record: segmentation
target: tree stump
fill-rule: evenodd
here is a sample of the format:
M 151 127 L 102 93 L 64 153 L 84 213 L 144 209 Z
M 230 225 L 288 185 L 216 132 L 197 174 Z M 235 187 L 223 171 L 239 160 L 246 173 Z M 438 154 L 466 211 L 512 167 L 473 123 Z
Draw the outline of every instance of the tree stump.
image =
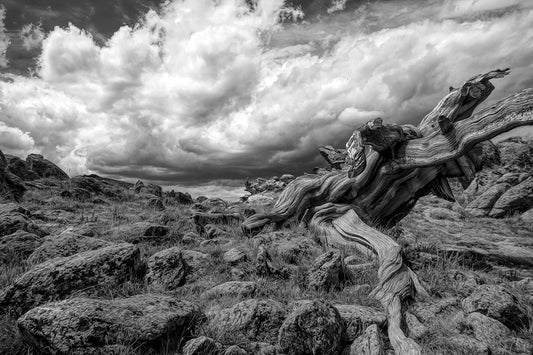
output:
M 329 245 L 349 244 L 370 250 L 375 254 L 379 263 L 379 283 L 372 293 L 382 304 L 388 315 L 388 335 L 396 354 L 421 354 L 421 347 L 405 335 L 401 327 L 403 302 L 416 296 L 428 297 L 414 272 L 403 263 L 400 246 L 390 237 L 371 226 L 392 226 L 408 214 L 419 198 L 431 192 L 440 197 L 454 201 L 454 197 L 447 179 L 451 177 L 460 177 L 471 180 L 481 168 L 475 145 L 519 126 L 533 125 L 533 89 L 524 89 L 473 115 L 474 109 L 490 95 L 494 88 L 489 80 L 502 77 L 510 73 L 508 68 L 474 76 L 457 89 L 450 88 L 450 92 L 423 118 L 418 126 L 384 124 L 380 118 L 374 119 L 356 130 L 346 145 L 346 151 L 329 147 L 321 149 L 321 154 L 329 161 L 343 168 L 319 175 L 304 175 L 291 182 L 281 194 L 271 212 L 253 215 L 243 222 L 242 228 L 249 233 L 269 225 L 280 226 L 288 220 L 295 218 L 305 223 L 311 231 Z M 344 164 L 340 164 L 338 154 L 346 154 Z

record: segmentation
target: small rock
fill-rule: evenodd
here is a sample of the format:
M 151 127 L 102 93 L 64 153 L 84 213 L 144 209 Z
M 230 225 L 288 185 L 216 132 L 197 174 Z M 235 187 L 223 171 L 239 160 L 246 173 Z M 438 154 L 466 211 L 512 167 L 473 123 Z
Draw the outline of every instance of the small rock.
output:
M 344 273 L 344 267 L 343 260 L 339 252 L 329 251 L 319 256 L 315 261 L 311 267 L 309 275 L 309 287 L 314 289 L 328 292 L 330 289 L 340 289 Z
M 244 340 L 272 342 L 276 340 L 278 331 L 285 317 L 285 311 L 283 305 L 276 301 L 267 299 L 263 300 L 252 299 L 238 303 L 232 307 L 213 311 L 208 313 L 209 320 L 208 329 L 218 336 L 230 335 L 232 339 L 238 338 Z
M 278 344 L 283 354 L 292 355 L 325 354 L 332 354 L 340 350 L 345 336 L 345 324 L 338 311 L 330 304 L 323 301 L 316 300 L 302 305 L 289 314 L 279 329 Z
M 375 323 L 366 328 L 363 334 L 356 339 L 354 341 L 350 347 L 349 355 L 385 355 L 384 347 L 381 333 Z
M 148 271 L 145 277 L 147 283 L 155 287 L 165 290 L 172 290 L 184 284 L 187 276 L 190 272 L 190 268 L 184 260 L 181 251 L 178 247 L 171 247 L 173 248 L 166 249 L 152 255 L 147 262 Z
M 192 339 L 187 342 L 183 348 L 183 355 L 212 355 L 217 349 L 216 343 L 211 338 L 204 336 L 200 336 L 200 337 Z
M 428 332 L 428 328 L 421 323 L 416 316 L 412 314 L 407 312 L 405 315 L 405 321 L 408 331 L 409 337 L 410 337 L 416 340 L 421 338 L 425 336 Z
M 233 248 L 223 254 L 223 260 L 227 263 L 231 265 L 235 265 L 239 263 L 243 262 L 247 260 L 247 257 L 245 253 L 236 248 Z
M 63 301 L 50 303 L 33 309 L 28 312 L 17 321 L 18 326 L 25 341 L 33 345 L 41 353 L 84 355 L 89 354 L 113 354 L 123 348 L 123 344 L 138 344 L 140 350 L 144 353 L 158 352 L 161 347 L 168 346 L 168 339 L 188 335 L 197 321 L 203 316 L 198 307 L 189 302 L 178 300 L 174 297 L 152 294 L 142 294 L 126 298 L 108 300 L 81 298 L 74 298 Z
M 528 326 L 528 317 L 518 304 L 517 298 L 508 290 L 502 286 L 498 285 L 481 285 L 476 288 L 469 297 L 463 300 L 463 308 L 466 313 L 478 312 L 500 321 L 511 329 L 519 329 L 524 326 Z
M 277 272 L 276 268 L 272 264 L 272 260 L 266 249 L 263 246 L 259 246 L 257 255 L 254 264 L 257 275 L 266 277 L 275 275 Z
M 227 296 L 242 297 L 246 297 L 253 296 L 257 289 L 257 285 L 255 282 L 235 281 L 231 281 L 218 285 L 203 293 L 201 297 L 209 298 L 222 297 Z

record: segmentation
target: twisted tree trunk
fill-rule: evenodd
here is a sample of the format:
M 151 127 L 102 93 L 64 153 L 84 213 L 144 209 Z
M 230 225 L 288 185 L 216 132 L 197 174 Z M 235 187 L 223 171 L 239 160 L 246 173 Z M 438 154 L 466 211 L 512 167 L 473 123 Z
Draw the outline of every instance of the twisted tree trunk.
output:
M 281 194 L 271 212 L 251 216 L 242 224 L 245 231 L 257 230 L 268 224 L 280 225 L 289 219 L 296 218 L 306 223 L 311 231 L 328 244 L 339 245 L 346 244 L 359 246 L 370 250 L 376 255 L 380 266 L 378 271 L 379 283 L 372 293 L 382 304 L 388 315 L 388 336 L 397 354 L 420 354 L 420 348 L 413 340 L 406 337 L 401 328 L 402 301 L 417 295 L 427 296 L 416 275 L 403 263 L 400 246 L 391 238 L 369 225 L 391 226 L 396 223 L 407 214 L 421 196 L 432 192 L 438 196 L 453 201 L 454 197 L 447 181 L 447 177 L 465 177 L 470 180 L 480 168 L 474 145 L 518 126 L 533 125 L 533 89 L 527 89 L 506 98 L 472 116 L 474 110 L 495 88 L 488 80 L 508 75 L 509 69 L 493 71 L 473 77 L 459 88 L 451 90 L 429 114 L 425 116 L 417 127 L 410 125 L 386 125 L 379 119 L 372 120 L 355 131 L 347 144 L 346 151 L 328 147 L 321 150 L 321 154 L 329 161 L 345 168 L 320 175 L 305 175 L 291 182 Z M 345 164 L 340 164 L 339 157 L 346 153 Z

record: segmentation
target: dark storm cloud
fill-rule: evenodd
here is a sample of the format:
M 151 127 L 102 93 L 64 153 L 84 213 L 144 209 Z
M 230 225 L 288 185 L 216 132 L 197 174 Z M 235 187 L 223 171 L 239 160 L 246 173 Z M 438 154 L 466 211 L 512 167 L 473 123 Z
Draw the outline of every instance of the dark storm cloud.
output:
M 221 0 L 216 7 L 211 0 L 175 1 L 159 12 L 151 12 L 134 27 L 106 27 L 97 22 L 106 16 L 98 9 L 104 3 L 82 2 L 71 8 L 51 8 L 46 18 L 53 19 L 58 9 L 79 20 L 78 24 L 52 30 L 43 22 L 43 32 L 47 34 L 38 53 L 39 69 L 34 77 L 12 75 L 0 83 L 0 137 L 10 144 L 0 144 L 1 150 L 23 152 L 41 152 L 72 173 L 86 171 L 132 179 L 141 178 L 170 184 L 197 185 L 224 179 L 279 175 L 283 173 L 300 174 L 322 164 L 316 146 L 327 144 L 342 147 L 355 127 L 378 115 L 390 122 L 417 123 L 446 93 L 448 86 L 456 86 L 475 74 L 499 67 L 512 67 L 512 74 L 496 83 L 494 100 L 531 85 L 533 68 L 533 9 L 517 0 L 499 1 L 460 0 L 419 2 L 411 1 L 314 1 L 297 3 L 305 14 L 286 8 L 282 0 L 260 1 L 253 12 L 240 0 Z M 125 10 L 121 18 L 132 22 L 146 3 L 134 2 L 139 10 Z M 104 43 L 82 28 L 90 28 L 108 38 Z M 298 21 L 278 23 L 278 19 L 290 17 Z M 93 8 L 92 16 L 79 12 Z

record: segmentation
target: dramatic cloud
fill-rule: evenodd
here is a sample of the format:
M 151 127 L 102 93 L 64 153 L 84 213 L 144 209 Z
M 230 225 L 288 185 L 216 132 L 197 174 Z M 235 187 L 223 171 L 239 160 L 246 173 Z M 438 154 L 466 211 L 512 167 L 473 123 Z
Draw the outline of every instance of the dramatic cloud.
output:
M 23 47 L 28 51 L 39 47 L 44 39 L 45 35 L 42 29 L 41 25 L 28 24 L 23 27 L 20 32 L 20 39 L 21 37 Z
M 533 85 L 533 7 L 518 1 L 431 1 L 424 5 L 417 1 L 379 2 L 355 7 L 346 1 L 332 1 L 319 19 L 309 21 L 283 22 L 279 19 L 300 18 L 303 13 L 285 6 L 282 0 L 258 1 L 253 10 L 242 0 L 185 0 L 170 3 L 158 12 L 150 11 L 138 25 L 122 27 L 102 46 L 85 30 L 72 25 L 50 31 L 42 43 L 38 75 L 30 78 L 11 75 L 7 81 L 0 81 L 0 118 L 10 143 L 0 142 L 2 150 L 38 150 L 72 172 L 92 172 L 132 178 L 145 178 L 171 184 L 198 184 L 220 179 L 239 179 L 261 175 L 276 175 L 286 172 L 297 174 L 323 163 L 316 153 L 317 146 L 325 144 L 343 146 L 353 129 L 369 119 L 380 116 L 387 121 L 416 123 L 447 91 L 447 86 L 460 84 L 471 76 L 491 69 L 511 66 L 512 75 L 498 81 L 493 100 Z
M 8 61 L 6 57 L 7 49 L 9 45 L 10 41 L 8 36 L 7 36 L 4 24 L 5 14 L 6 13 L 5 9 L 3 5 L 0 5 L 0 68 L 4 68 L 8 66 Z

